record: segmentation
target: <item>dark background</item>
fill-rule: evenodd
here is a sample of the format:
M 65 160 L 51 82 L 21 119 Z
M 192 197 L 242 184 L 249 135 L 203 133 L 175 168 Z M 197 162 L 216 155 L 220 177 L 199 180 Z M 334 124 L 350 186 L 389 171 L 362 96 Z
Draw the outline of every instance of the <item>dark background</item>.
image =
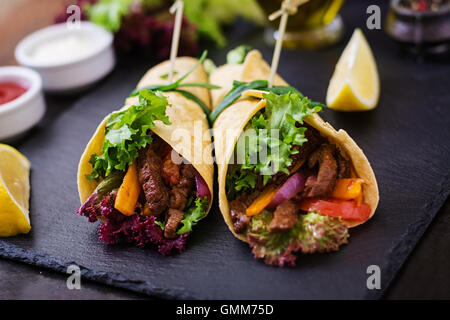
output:
M 385 293 L 385 298 L 450 298 L 450 282 L 448 272 L 450 265 L 450 201 L 447 200 L 421 241 L 406 262 L 391 285 L 390 289 Z M 122 290 L 85 281 L 82 282 L 82 290 L 75 290 L 69 291 L 66 287 L 66 277 L 50 271 L 6 260 L 0 260 L 0 298 L 9 299 L 19 298 L 46 299 L 111 299 L 134 298 L 147 298 L 141 295 Z M 65 98 L 59 97 L 47 97 L 47 101 L 49 110 L 45 118 L 39 126 L 40 131 L 57 119 L 77 101 L 79 97 L 74 97 Z M 346 8 L 351 6 L 348 0 L 343 10 L 344 19 L 346 19 Z M 230 32 L 236 32 L 238 28 L 230 28 Z M 31 131 L 30 136 L 37 132 Z M 383 7 L 383 17 L 386 12 Z M 428 88 L 431 93 L 433 88 Z M 442 142 L 448 144 L 448 140 Z

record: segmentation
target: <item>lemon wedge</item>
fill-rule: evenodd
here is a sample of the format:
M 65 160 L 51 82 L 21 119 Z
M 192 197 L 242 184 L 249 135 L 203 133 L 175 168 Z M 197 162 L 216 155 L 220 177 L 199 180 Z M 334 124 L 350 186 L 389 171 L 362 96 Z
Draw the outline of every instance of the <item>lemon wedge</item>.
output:
M 20 233 L 28 233 L 31 228 L 29 216 L 29 198 L 30 188 L 29 179 L 30 163 L 27 158 L 15 149 L 7 145 L 0 144 L 0 236 L 4 237 L 16 235 Z
M 375 108 L 378 102 L 380 91 L 379 77 L 375 60 L 372 52 L 368 43 L 360 29 L 355 30 L 349 42 L 343 52 L 337 64 L 328 88 L 326 100 L 328 107 L 341 111 L 363 111 Z

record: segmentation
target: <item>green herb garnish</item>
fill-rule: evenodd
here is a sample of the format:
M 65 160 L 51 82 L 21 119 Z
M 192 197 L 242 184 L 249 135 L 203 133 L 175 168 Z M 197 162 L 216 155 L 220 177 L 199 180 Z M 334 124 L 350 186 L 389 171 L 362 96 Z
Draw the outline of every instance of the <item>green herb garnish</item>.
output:
M 253 89 L 259 89 L 261 90 L 268 87 L 268 81 L 264 80 L 257 80 L 250 82 L 244 82 L 234 81 L 232 89 L 225 95 L 223 99 L 215 109 L 210 113 L 209 118 L 212 124 L 220 114 L 222 112 L 228 107 L 241 97 L 243 92 Z
M 168 73 L 161 75 L 160 78 L 166 80 L 164 79 L 168 79 L 169 75 L 169 73 Z M 173 75 L 177 75 L 178 73 L 179 72 L 175 71 L 174 70 Z
M 132 92 L 129 97 L 133 97 L 139 94 L 140 90 L 147 90 L 167 92 L 177 92 L 182 93 L 184 97 L 193 101 L 200 106 L 206 115 L 209 115 L 210 111 L 204 102 L 199 98 L 193 94 L 184 90 L 180 90 L 179 88 L 188 87 L 197 87 L 209 89 L 220 89 L 221 87 L 212 84 L 206 83 L 180 83 L 190 74 L 205 60 L 207 55 L 207 51 L 204 51 L 196 64 L 185 74 L 173 83 L 164 85 L 152 85 L 137 89 Z
M 185 90 L 176 89 L 172 91 L 176 92 L 181 93 L 184 97 L 195 102 L 196 103 L 202 108 L 203 111 L 207 116 L 210 112 L 210 110 L 206 104 L 199 98 L 195 95 L 190 92 Z
M 250 90 L 258 90 L 272 92 L 279 95 L 289 93 L 296 93 L 300 96 L 303 96 L 298 90 L 293 87 L 289 86 L 274 86 L 269 88 L 267 80 L 254 80 L 256 81 L 246 82 L 234 81 L 232 89 L 227 93 L 217 107 L 210 113 L 209 118 L 211 123 L 214 123 L 218 116 L 227 108 L 240 98 L 245 91 Z

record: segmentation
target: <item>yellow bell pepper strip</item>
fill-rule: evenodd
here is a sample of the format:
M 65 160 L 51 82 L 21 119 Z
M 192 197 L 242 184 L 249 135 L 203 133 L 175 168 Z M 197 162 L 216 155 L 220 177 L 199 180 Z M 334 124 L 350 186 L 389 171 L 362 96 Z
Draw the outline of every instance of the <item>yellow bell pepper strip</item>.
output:
M 361 192 L 357 198 L 354 200 L 356 200 L 357 206 L 361 206 L 361 203 L 362 205 L 364 199 L 363 198 L 363 193 Z
M 258 214 L 264 210 L 270 203 L 274 197 L 278 190 L 278 189 L 273 186 L 269 186 L 260 194 L 246 210 L 246 215 L 249 216 L 253 216 Z
M 335 187 L 331 196 L 333 198 L 344 200 L 348 200 L 357 199 L 362 196 L 362 185 L 365 181 L 363 179 L 355 178 L 347 178 L 345 179 L 338 179 Z
M 139 184 L 138 177 L 136 162 L 133 162 L 129 167 L 121 185 L 118 191 L 114 207 L 123 214 L 129 216 L 134 215 L 136 205 L 141 189 Z

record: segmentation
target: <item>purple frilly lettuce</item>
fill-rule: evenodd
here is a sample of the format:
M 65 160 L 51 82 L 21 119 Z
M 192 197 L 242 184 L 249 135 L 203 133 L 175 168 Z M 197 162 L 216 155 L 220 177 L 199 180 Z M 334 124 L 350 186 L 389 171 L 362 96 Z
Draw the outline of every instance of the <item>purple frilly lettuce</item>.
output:
M 136 206 L 136 213 L 130 216 L 126 216 L 122 214 L 114 208 L 115 197 L 115 193 L 108 193 L 102 200 L 98 199 L 98 195 L 95 191 L 77 211 L 77 213 L 88 218 L 89 222 L 95 222 L 100 219 L 103 223 L 98 228 L 99 239 L 108 244 L 116 244 L 120 242 L 126 242 L 141 247 L 152 245 L 156 245 L 160 253 L 164 255 L 170 255 L 176 252 L 180 252 L 185 249 L 188 233 L 178 236 L 174 239 L 168 239 L 164 238 L 163 231 L 155 222 L 157 217 L 151 216 L 142 216 L 140 206 Z

